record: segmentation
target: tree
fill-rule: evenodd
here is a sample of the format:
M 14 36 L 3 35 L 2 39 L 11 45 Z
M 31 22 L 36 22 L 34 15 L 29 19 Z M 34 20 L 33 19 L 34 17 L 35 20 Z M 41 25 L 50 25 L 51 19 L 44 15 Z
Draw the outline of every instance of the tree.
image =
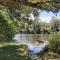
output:
M 36 33 L 36 30 L 38 31 L 40 31 L 41 27 L 40 25 L 42 24 L 39 22 L 40 19 L 39 19 L 39 12 L 38 12 L 38 9 L 42 9 L 42 10 L 45 9 L 45 10 L 50 11 L 52 9 L 55 13 L 57 10 L 54 9 L 58 7 L 55 7 L 56 2 L 54 0 L 53 1 L 52 0 L 29 0 L 29 1 L 28 0 L 17 0 L 17 1 L 14 1 L 15 3 L 12 3 L 12 1 L 11 2 L 5 2 L 5 3 L 2 2 L 2 6 L 4 6 L 4 9 L 3 10 L 7 11 L 9 14 L 11 14 L 14 18 L 17 18 L 15 19 L 18 25 L 19 25 L 19 30 L 22 31 L 22 29 L 23 29 L 23 31 L 26 31 L 26 30 L 29 31 L 29 32 L 33 30 Z M 34 15 L 34 21 L 32 19 L 29 20 L 29 13 L 31 12 Z M 6 1 L 6 0 L 3 0 Z M 26 25 L 26 24 L 28 24 Z M 35 29 L 37 29 L 35 30 Z M 9 1 L 9 0 L 8 1 Z M 58 2 L 59 3 L 59 2 Z M 11 17 L 11 16 L 10 16 Z M 28 25 L 28 26 L 27 25 Z M 23 28 L 22 28 L 23 27 Z
M 13 4 L 17 4 L 19 7 L 19 4 L 24 5 L 35 8 L 38 8 L 43 10 L 47 10 L 50 11 L 48 10 L 55 12 L 59 10 L 60 8 L 60 0 L 13 0 L 15 1 L 11 0 L 12 1 L 8 0 L 4 0 L 0 1 L 3 5 L 5 3 L 6 5 L 7 1 L 9 5 L 9 3 L 13 3 L 12 4 L 13 7 Z M 3 1 L 4 1 L 4 2 L 3 3 Z
M 59 25 L 60 27 L 59 21 L 60 20 L 55 17 L 52 17 L 51 20 L 51 25 L 52 25 L 51 29 L 54 31 L 59 31 Z

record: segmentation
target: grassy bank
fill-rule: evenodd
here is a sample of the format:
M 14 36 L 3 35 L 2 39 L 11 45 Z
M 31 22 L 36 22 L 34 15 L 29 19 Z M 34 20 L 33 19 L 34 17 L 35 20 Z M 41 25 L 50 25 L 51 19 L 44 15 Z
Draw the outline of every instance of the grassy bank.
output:
M 8 43 L 0 43 L 0 60 L 29 60 L 28 58 L 28 53 L 27 53 L 27 46 L 24 45 L 20 45 L 20 46 L 16 45 L 16 43 L 13 42 L 8 42 Z M 31 59 L 30 60 L 31 60 Z

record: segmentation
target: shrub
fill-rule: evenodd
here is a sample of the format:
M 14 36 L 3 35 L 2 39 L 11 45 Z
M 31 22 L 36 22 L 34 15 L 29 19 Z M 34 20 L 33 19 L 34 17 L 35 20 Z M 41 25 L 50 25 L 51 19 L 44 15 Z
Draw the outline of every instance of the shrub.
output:
M 0 41 L 4 41 L 10 39 L 8 38 L 12 38 L 12 37 L 16 32 L 16 25 L 14 24 L 14 20 L 11 20 L 7 14 L 8 13 L 0 10 Z
M 55 34 L 51 34 L 49 37 L 49 43 L 50 41 L 49 48 L 50 50 L 60 54 L 60 34 L 56 33 Z

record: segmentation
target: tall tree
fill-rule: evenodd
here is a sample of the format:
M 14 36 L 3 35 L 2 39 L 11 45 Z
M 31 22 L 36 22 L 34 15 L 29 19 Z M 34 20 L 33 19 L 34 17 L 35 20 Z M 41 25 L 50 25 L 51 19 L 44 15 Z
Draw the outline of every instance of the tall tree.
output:
M 52 17 L 51 19 L 51 23 L 52 27 L 51 27 L 53 31 L 59 31 L 59 25 L 60 27 L 59 21 L 60 20 L 55 17 Z

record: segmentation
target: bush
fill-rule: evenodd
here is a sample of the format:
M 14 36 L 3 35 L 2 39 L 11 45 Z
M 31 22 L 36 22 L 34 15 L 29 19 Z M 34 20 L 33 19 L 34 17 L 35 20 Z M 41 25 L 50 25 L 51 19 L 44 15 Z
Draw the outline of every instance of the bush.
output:
M 49 43 L 50 41 L 49 48 L 50 50 L 60 54 L 60 34 L 56 33 L 55 34 L 51 34 L 49 37 Z
M 16 27 L 13 20 L 10 19 L 8 14 L 6 14 L 8 13 L 0 10 L 0 41 L 4 41 L 10 39 L 8 38 L 12 38 L 12 37 L 16 32 Z

